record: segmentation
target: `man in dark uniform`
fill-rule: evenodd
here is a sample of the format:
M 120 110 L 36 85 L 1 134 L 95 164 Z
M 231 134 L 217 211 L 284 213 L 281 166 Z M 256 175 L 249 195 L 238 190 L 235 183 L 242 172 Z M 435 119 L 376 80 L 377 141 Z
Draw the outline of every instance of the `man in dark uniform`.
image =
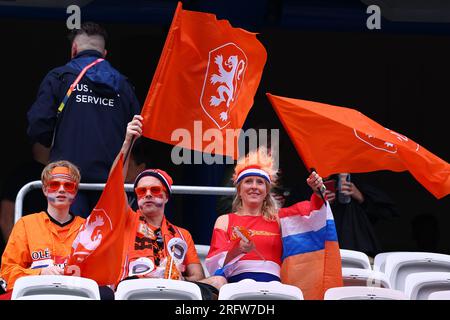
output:
M 102 183 L 106 182 L 110 168 L 121 147 L 127 124 L 132 118 L 134 114 L 140 114 L 140 106 L 133 89 L 127 78 L 121 74 L 104 59 L 107 53 L 105 43 L 107 36 L 105 30 L 95 23 L 87 22 L 82 24 L 80 29 L 73 30 L 69 37 L 72 44 L 71 51 L 71 60 L 65 65 L 51 70 L 42 81 L 36 100 L 27 114 L 29 123 L 28 134 L 32 140 L 51 148 L 50 161 L 67 160 L 78 166 L 83 178 L 82 182 L 97 183 Z M 97 201 L 100 193 L 84 192 L 79 192 L 76 200 L 70 209 L 74 214 L 87 217 Z M 82 72 L 86 72 L 74 87 L 71 95 L 68 90 Z M 68 96 L 67 102 L 63 99 Z

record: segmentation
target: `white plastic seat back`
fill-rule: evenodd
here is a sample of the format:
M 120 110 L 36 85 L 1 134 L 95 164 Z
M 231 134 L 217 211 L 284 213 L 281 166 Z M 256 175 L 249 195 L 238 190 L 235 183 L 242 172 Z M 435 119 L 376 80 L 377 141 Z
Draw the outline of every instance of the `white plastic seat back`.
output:
M 370 262 L 368 257 L 365 253 L 357 251 L 352 250 L 340 249 L 341 260 L 342 264 L 342 268 L 354 268 L 367 269 L 371 270 Z
M 92 299 L 79 296 L 64 295 L 52 294 L 42 294 L 38 295 L 35 295 L 23 296 L 16 299 L 14 300 L 92 300 Z
M 398 252 L 389 254 L 386 259 L 385 272 L 389 279 L 390 280 L 391 288 L 404 291 L 405 287 L 405 280 L 408 275 L 412 273 L 423 272 L 450 272 L 450 256 L 442 254 L 421 252 Z
M 27 299 L 43 300 L 52 297 L 59 296 L 60 299 L 77 299 L 82 298 L 96 300 L 100 300 L 100 294 L 98 285 L 94 280 L 80 277 L 59 275 L 38 275 L 34 276 L 25 276 L 20 278 L 15 282 L 11 298 L 12 300 Z
M 202 300 L 201 290 L 196 284 L 186 281 L 167 279 L 154 279 L 151 278 L 147 279 L 138 279 L 126 280 L 119 283 L 115 295 L 115 300 Z
M 450 290 L 450 272 L 422 272 L 418 273 L 413 273 L 408 275 L 405 280 L 405 292 L 410 299 L 411 300 L 428 300 L 431 293 L 439 291 Z
M 383 273 L 366 269 L 352 268 L 342 268 L 342 274 L 344 286 L 365 286 L 386 288 L 390 288 L 389 278 Z
M 325 293 L 324 300 L 408 300 L 407 296 L 403 292 L 396 290 L 385 288 L 372 287 L 360 286 L 350 286 L 348 287 L 340 287 L 332 288 L 328 289 Z
M 230 283 L 222 286 L 219 292 L 218 300 L 304 300 L 302 292 L 298 287 L 287 285 L 277 281 L 265 282 L 258 282 L 252 279 L 245 279 L 235 283 Z
M 205 274 L 205 277 L 209 277 L 210 275 L 206 267 L 205 262 L 206 257 L 209 251 L 210 247 L 209 245 L 195 245 L 196 250 L 202 266 Z
M 387 256 L 393 253 L 407 253 L 405 252 L 396 251 L 394 252 L 385 252 L 377 254 L 374 258 L 373 269 L 374 271 L 385 272 L 385 264 Z
M 442 291 L 438 291 L 430 293 L 429 297 L 428 295 L 428 300 L 450 300 L 450 290 L 446 290 Z

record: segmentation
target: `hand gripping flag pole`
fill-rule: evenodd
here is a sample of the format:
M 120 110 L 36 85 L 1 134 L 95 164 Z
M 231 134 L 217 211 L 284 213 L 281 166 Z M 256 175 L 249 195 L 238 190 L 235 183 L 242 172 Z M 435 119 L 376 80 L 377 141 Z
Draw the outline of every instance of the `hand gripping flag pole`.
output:
M 326 207 L 327 205 L 327 203 L 325 199 L 324 194 L 326 190 L 326 187 L 323 183 L 322 186 L 317 190 L 319 193 L 325 205 Z M 314 172 L 318 173 L 317 172 L 315 168 L 310 168 L 310 174 L 314 173 L 312 172 Z

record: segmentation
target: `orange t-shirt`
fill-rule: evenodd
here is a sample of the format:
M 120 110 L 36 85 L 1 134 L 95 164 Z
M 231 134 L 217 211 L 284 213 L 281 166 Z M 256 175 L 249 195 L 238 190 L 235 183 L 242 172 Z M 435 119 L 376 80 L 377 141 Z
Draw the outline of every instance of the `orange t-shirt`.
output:
M 81 225 L 85 219 L 77 216 L 65 224 L 60 224 L 49 216 L 46 212 L 40 212 L 22 217 L 14 226 L 3 254 L 0 275 L 7 283 L 7 290 L 11 290 L 16 280 L 22 276 L 31 275 L 40 275 L 41 269 L 52 265 L 57 265 L 63 268 L 71 251 L 71 247 Z

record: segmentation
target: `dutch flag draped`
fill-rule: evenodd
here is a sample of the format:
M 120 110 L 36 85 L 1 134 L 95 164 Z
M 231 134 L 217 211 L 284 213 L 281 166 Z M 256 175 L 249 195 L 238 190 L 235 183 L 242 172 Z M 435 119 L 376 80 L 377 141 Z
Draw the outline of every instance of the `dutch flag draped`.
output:
M 310 201 L 304 201 L 287 208 L 280 209 L 279 214 L 282 234 L 283 250 L 283 261 L 281 271 L 281 281 L 286 284 L 295 285 L 302 290 L 305 299 L 323 299 L 324 292 L 329 288 L 342 286 L 341 260 L 335 225 L 330 206 L 325 204 L 319 197 L 313 194 Z

